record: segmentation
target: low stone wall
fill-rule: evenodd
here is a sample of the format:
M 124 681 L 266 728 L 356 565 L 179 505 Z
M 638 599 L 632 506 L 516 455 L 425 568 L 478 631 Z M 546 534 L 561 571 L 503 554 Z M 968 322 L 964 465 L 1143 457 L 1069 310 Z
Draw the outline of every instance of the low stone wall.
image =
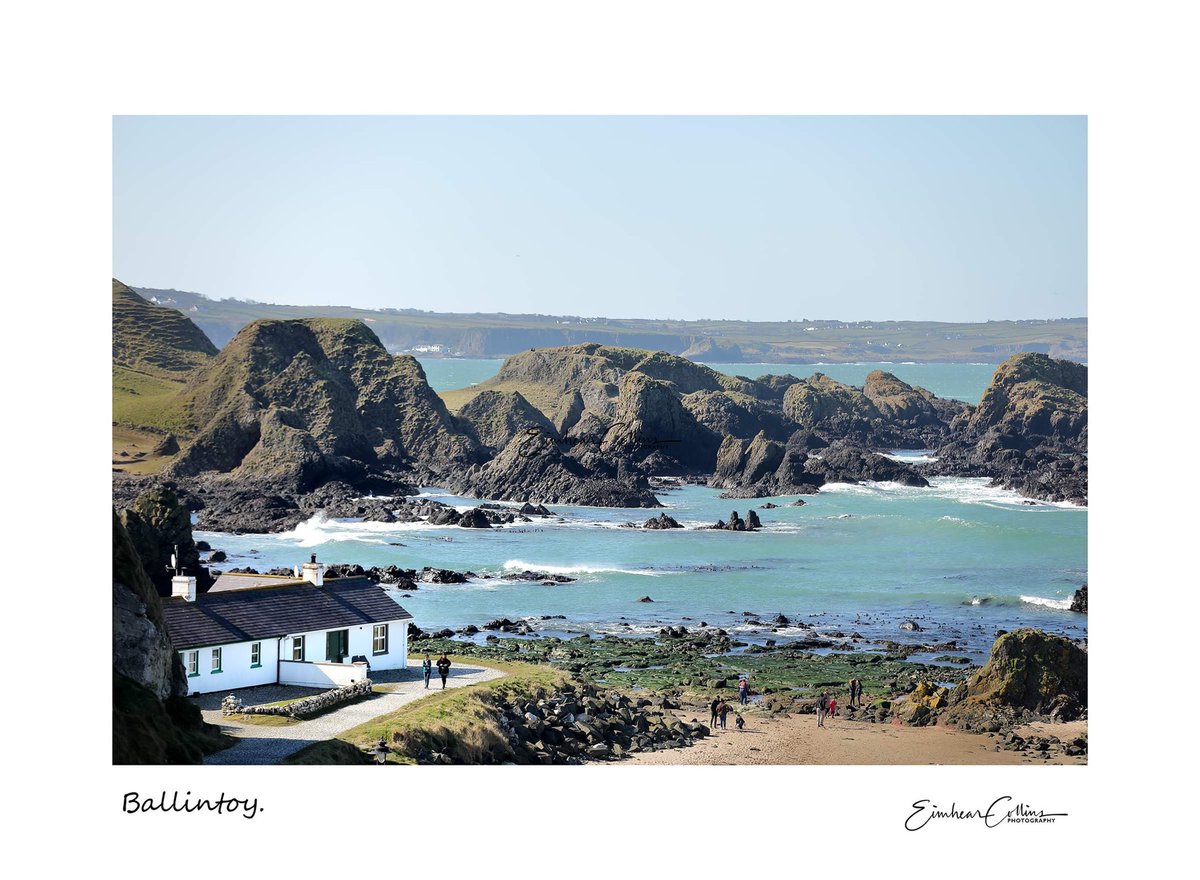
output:
M 369 678 L 355 683 L 283 705 L 244 706 L 239 698 L 232 694 L 223 699 L 221 709 L 223 715 L 277 715 L 300 718 L 311 715 L 318 714 L 345 702 L 372 693 L 373 683 Z

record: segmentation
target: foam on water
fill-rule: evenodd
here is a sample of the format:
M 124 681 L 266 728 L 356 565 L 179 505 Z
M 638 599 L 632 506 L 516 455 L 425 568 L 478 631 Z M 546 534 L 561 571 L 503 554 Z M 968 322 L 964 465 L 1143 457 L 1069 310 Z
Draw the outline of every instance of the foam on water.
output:
M 526 570 L 550 574 L 570 576 L 580 574 L 603 574 L 607 573 L 636 575 L 654 577 L 658 577 L 667 572 L 649 569 L 631 569 L 609 564 L 584 564 L 562 565 L 543 564 L 516 559 L 505 561 L 501 570 L 518 572 Z
M 1056 599 L 1033 596 L 1020 595 L 1021 601 L 1029 604 L 1042 606 L 1062 610 L 1070 610 L 1071 599 Z

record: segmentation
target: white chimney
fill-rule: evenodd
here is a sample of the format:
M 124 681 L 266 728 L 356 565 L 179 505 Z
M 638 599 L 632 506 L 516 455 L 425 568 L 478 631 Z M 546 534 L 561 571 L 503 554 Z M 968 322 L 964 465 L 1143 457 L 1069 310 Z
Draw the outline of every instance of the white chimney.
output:
M 172 597 L 179 597 L 184 599 L 189 602 L 195 602 L 197 593 L 197 583 L 195 577 L 179 574 L 172 577 Z
M 316 562 L 316 554 L 312 553 L 309 561 L 302 566 L 302 579 L 318 587 L 323 586 L 323 575 L 326 568 L 325 564 Z

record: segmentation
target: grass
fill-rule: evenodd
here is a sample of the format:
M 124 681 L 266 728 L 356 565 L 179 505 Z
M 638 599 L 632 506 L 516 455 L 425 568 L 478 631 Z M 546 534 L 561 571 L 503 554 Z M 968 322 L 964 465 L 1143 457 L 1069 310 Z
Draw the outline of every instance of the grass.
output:
M 555 688 L 566 680 L 565 674 L 549 667 L 515 662 L 489 660 L 485 665 L 478 658 L 450 655 L 455 664 L 482 665 L 504 672 L 505 677 L 468 687 L 436 692 L 340 734 L 336 738 L 311 745 L 287 759 L 285 763 L 306 764 L 349 764 L 347 746 L 362 755 L 382 738 L 391 746 L 388 763 L 416 764 L 413 754 L 423 749 L 433 748 L 454 755 L 456 763 L 482 763 L 502 755 L 508 744 L 499 732 L 494 706 L 497 699 L 533 696 L 538 690 Z
M 184 387 L 184 381 L 114 364 L 112 370 L 113 421 L 115 425 L 181 434 L 186 434 L 190 429 L 183 409 L 179 404 L 179 393 Z

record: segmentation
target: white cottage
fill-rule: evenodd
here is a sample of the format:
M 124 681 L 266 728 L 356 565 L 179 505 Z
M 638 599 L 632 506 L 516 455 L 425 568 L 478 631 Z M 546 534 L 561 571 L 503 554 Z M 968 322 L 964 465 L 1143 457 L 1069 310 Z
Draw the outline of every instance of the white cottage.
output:
M 163 602 L 168 631 L 187 672 L 190 695 L 275 683 L 313 687 L 337 687 L 367 678 L 372 670 L 407 669 L 407 628 L 412 616 L 399 605 L 397 590 L 359 577 L 324 580 L 325 566 L 312 557 L 296 578 L 223 574 L 207 593 L 197 595 L 195 577 L 175 576 L 172 597 Z

